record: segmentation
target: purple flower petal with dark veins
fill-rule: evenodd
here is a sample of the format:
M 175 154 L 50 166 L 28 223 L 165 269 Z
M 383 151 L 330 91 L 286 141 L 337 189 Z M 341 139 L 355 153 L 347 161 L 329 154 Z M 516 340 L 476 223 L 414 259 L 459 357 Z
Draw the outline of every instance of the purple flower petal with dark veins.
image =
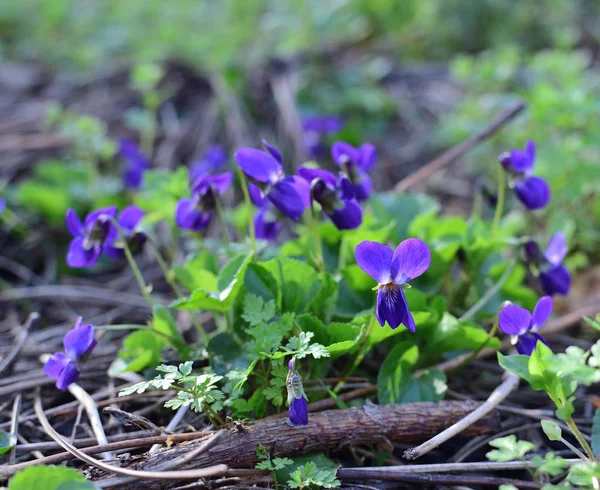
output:
M 144 211 L 139 207 L 134 205 L 130 205 L 123 209 L 119 215 L 117 220 L 122 229 L 128 231 L 134 231 L 137 227 L 142 219 L 144 215 Z
M 306 208 L 310 206 L 310 184 L 305 179 L 298 176 L 291 176 L 284 179 L 281 181 L 292 185 L 302 200 L 304 207 Z
M 393 256 L 391 266 L 391 272 L 392 278 L 395 284 L 403 284 L 423 274 L 430 267 L 431 256 L 429 248 L 423 241 L 415 238 L 410 238 L 400 243 L 396 249 Z
M 543 208 L 550 202 L 551 194 L 549 186 L 545 180 L 539 177 L 532 176 L 515 182 L 515 191 L 520 201 L 530 210 L 534 210 Z
M 316 179 L 320 179 L 324 181 L 326 185 L 332 189 L 336 188 L 337 182 L 337 177 L 332 173 L 322 169 L 318 168 L 300 167 L 298 170 L 298 175 L 304 179 L 310 184 Z
M 84 222 L 85 228 L 89 230 L 89 228 L 98 222 L 102 222 L 109 221 L 109 218 L 113 218 L 117 215 L 118 209 L 116 206 L 111 206 L 99 209 L 92 212 L 87 215 Z
M 308 425 L 308 408 L 307 399 L 303 396 L 300 398 L 293 398 L 289 408 L 289 415 L 290 423 L 295 426 L 300 425 Z
M 530 356 L 539 341 L 547 345 L 548 345 L 544 338 L 539 334 L 535 332 L 528 332 L 523 335 L 519 336 L 516 345 L 517 352 L 522 355 Z
M 558 294 L 567 296 L 569 292 L 571 283 L 571 276 L 567 268 L 563 265 L 551 266 L 548 270 L 542 270 L 539 277 L 541 286 L 545 294 L 549 295 Z
M 76 326 L 65 334 L 63 342 L 65 351 L 68 357 L 74 361 L 85 355 L 89 355 L 94 348 L 96 344 L 94 328 L 91 324 L 81 325 L 81 318 L 80 316 L 76 325 Z
M 298 220 L 302 215 L 306 207 L 303 198 L 298 192 L 295 186 L 291 182 L 280 181 L 273 186 L 267 195 L 269 199 L 280 212 L 294 220 Z
M 214 188 L 218 194 L 223 194 L 230 186 L 233 180 L 233 174 L 230 172 L 226 172 L 211 176 L 203 176 L 195 181 L 192 187 L 192 193 L 198 193 L 207 192 L 209 188 Z
M 549 263 L 555 265 L 561 264 L 564 258 L 568 252 L 565 235 L 561 232 L 556 232 L 552 237 L 547 248 L 544 253 L 544 256 Z
M 381 326 L 384 326 L 387 320 L 388 325 L 393 329 L 397 328 L 406 319 L 407 309 L 408 309 L 405 297 L 400 286 L 389 284 L 379 289 L 377 297 L 376 317 Z
M 531 319 L 531 313 L 527 310 L 517 305 L 510 304 L 504 307 L 500 312 L 498 320 L 500 329 L 505 333 L 511 335 L 522 335 L 530 329 Z
M 355 253 L 355 258 L 358 265 L 362 270 L 373 278 L 380 284 L 386 284 L 392 282 L 391 268 L 392 260 L 394 253 L 390 248 L 377 242 L 369 241 L 363 241 L 356 246 Z
M 241 148 L 235 153 L 234 157 L 239 166 L 248 177 L 258 182 L 266 184 L 275 184 L 283 175 L 283 169 L 280 163 L 269 153 L 253 148 Z

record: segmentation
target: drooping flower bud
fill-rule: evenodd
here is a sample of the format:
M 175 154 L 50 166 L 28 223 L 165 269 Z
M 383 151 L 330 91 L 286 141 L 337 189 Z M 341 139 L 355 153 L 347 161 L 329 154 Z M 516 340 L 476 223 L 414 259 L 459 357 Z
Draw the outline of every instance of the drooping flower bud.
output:
M 294 426 L 299 425 L 308 425 L 308 408 L 307 399 L 303 389 L 302 378 L 296 369 L 296 358 L 292 357 L 288 364 L 289 373 L 286 380 L 286 384 L 288 393 L 289 419 L 290 424 Z

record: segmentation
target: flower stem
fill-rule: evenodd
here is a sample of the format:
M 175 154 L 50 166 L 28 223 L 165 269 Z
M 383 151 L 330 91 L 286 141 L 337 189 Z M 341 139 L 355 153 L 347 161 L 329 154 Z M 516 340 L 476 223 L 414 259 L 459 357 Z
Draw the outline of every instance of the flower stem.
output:
M 220 224 L 223 237 L 228 248 L 230 244 L 230 238 L 224 213 L 222 205 L 221 206 L 220 196 L 216 190 L 213 190 L 213 193 L 215 201 L 215 207 L 218 218 Z
M 252 210 L 253 208 L 248 189 L 248 184 L 244 173 L 240 167 L 239 171 L 240 183 L 247 209 L 249 226 L 250 237 L 251 243 L 251 250 L 253 254 L 256 250 L 256 242 L 254 222 L 252 216 Z
M 565 421 L 585 451 L 588 457 L 592 460 L 594 460 L 594 454 L 590 446 L 583 436 L 572 418 L 570 418 Z
M 125 255 L 135 277 L 142 294 L 146 299 L 152 309 L 155 305 L 154 301 L 150 295 L 148 287 L 127 243 L 126 237 L 116 219 L 112 218 L 110 219 L 118 232 L 122 241 Z
M 183 299 L 186 297 L 177 283 L 173 278 L 173 276 L 166 262 L 155 243 L 149 240 L 150 246 L 161 269 L 166 280 L 172 288 L 178 299 Z M 190 312 L 191 321 L 201 337 L 205 345 L 207 345 L 209 340 L 207 334 L 199 320 Z
M 496 207 L 494 216 L 492 224 L 492 235 L 495 235 L 501 219 L 503 212 L 505 198 L 506 182 L 505 172 L 502 165 L 498 165 L 498 193 Z
M 314 200 L 311 195 L 310 210 L 311 208 L 311 223 L 315 241 L 316 261 L 319 272 L 323 272 L 324 264 L 323 254 L 322 249 L 321 241 L 316 213 L 314 204 Z

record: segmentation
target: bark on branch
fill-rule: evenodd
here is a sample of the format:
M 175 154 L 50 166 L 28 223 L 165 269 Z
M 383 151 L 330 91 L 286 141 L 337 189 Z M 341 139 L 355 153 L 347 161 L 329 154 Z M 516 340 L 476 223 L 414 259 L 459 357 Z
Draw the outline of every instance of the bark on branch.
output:
M 273 457 L 290 456 L 352 446 L 393 442 L 408 442 L 428 439 L 460 420 L 480 406 L 478 402 L 458 402 L 449 401 L 436 403 L 420 403 L 378 406 L 370 403 L 363 407 L 340 410 L 333 410 L 310 415 L 308 426 L 290 427 L 285 419 L 260 421 L 249 426 L 230 431 L 223 441 L 193 461 L 184 465 L 180 469 L 194 469 L 216 464 L 225 464 L 231 467 L 241 467 L 252 468 L 257 461 L 256 448 L 260 444 L 266 447 Z M 139 469 L 143 468 L 149 470 L 170 460 L 182 457 L 197 446 L 198 441 L 191 441 L 169 448 L 164 448 L 156 452 L 133 458 L 127 465 Z M 499 415 L 494 411 L 466 429 L 461 435 L 470 436 L 484 434 L 499 430 Z M 125 487 L 129 490 L 155 490 L 169 488 L 174 482 L 132 482 Z M 93 471 L 94 481 L 110 479 L 109 475 Z

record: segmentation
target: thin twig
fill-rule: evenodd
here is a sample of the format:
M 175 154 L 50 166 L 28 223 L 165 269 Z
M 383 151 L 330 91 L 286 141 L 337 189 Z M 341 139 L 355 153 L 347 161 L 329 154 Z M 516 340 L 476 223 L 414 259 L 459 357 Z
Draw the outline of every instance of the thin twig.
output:
M 167 426 L 165 432 L 174 432 L 177 427 L 185 415 L 188 411 L 188 406 L 181 406 L 178 410 L 172 419 Z M 148 452 L 152 453 L 161 448 L 161 444 L 155 444 L 150 448 Z
M 87 392 L 76 383 L 73 383 L 68 386 L 68 390 L 79 402 L 85 409 L 93 432 L 97 440 L 99 445 L 106 445 L 108 442 L 98 410 L 96 403 Z M 109 452 L 105 452 L 101 456 L 106 459 L 112 459 L 113 455 Z
M 0 364 L 0 374 L 8 367 L 9 367 L 14 360 L 24 344 L 28 336 L 31 325 L 39 318 L 39 314 L 36 312 L 31 312 L 21 329 L 21 333 L 16 343 L 13 348 Z
M 510 121 L 524 109 L 525 105 L 521 100 L 506 110 L 495 119 L 481 132 L 454 146 L 415 172 L 398 182 L 394 188 L 394 192 L 405 192 L 407 189 L 420 182 L 444 167 L 456 161 L 474 147 L 487 139 L 491 136 L 503 126 Z
M 512 461 L 508 462 L 476 462 L 454 463 L 426 464 L 404 465 L 361 468 L 344 468 L 337 471 L 340 473 L 355 471 L 361 471 L 371 474 L 373 479 L 376 479 L 379 473 L 386 473 L 390 474 L 395 472 L 400 474 L 407 473 L 438 473 L 461 472 L 498 471 L 512 471 L 525 470 L 529 468 L 537 469 L 536 465 L 532 462 L 528 461 Z M 565 461 L 570 465 L 581 463 L 581 459 L 566 459 Z
M 21 401 L 22 397 L 20 393 L 16 395 L 13 406 L 11 417 L 11 425 L 10 430 L 11 438 L 16 442 L 18 434 L 19 420 L 19 416 L 21 408 Z M 11 449 L 9 456 L 9 465 L 15 464 L 16 450 L 16 443 Z
M 461 420 L 450 427 L 424 443 L 416 447 L 406 450 L 403 455 L 406 459 L 413 460 L 422 456 L 458 434 L 487 414 L 496 408 L 518 385 L 520 380 L 519 376 L 509 372 L 504 382 L 497 388 L 492 393 L 482 405 Z
M 155 471 L 135 470 L 118 467 L 104 463 L 89 456 L 68 443 L 50 424 L 44 413 L 41 399 L 38 393 L 34 402 L 34 409 L 42 426 L 47 433 L 66 450 L 81 460 L 95 467 L 111 473 L 121 474 L 136 479 L 164 480 L 183 479 L 197 479 L 224 474 L 229 468 L 225 465 L 220 464 L 196 470 L 163 471 L 180 466 L 195 458 L 215 445 L 225 437 L 227 431 L 219 431 L 196 448 L 181 458 L 169 461 Z M 114 485 L 101 485 L 105 487 Z

